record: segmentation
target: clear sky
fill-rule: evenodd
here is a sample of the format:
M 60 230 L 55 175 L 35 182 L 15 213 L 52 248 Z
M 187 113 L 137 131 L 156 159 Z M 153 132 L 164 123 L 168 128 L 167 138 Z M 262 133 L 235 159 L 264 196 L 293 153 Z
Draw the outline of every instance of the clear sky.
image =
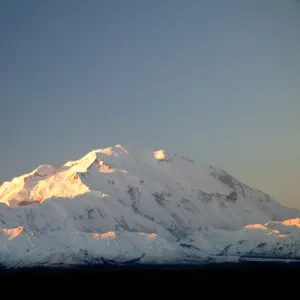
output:
M 0 182 L 31 171 L 40 164 L 61 164 L 68 160 L 79 158 L 92 149 L 101 148 L 120 143 L 148 147 L 160 147 L 179 154 L 188 155 L 197 161 L 221 167 L 242 181 L 269 194 L 282 203 L 300 208 L 300 2 L 295 0 L 87 0 L 28 0 L 24 1 L 0 0 Z

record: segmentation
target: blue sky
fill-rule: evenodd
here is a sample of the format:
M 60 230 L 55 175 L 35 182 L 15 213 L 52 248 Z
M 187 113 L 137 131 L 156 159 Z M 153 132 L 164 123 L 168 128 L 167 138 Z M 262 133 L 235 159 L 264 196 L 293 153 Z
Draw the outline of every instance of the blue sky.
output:
M 34 0 L 18 1 L 0 0 L 0 97 L 1 101 L 0 118 L 0 182 L 30 171 L 40 164 L 60 164 L 80 157 L 90 150 L 120 143 L 148 147 L 159 147 L 190 156 L 199 162 L 220 166 L 252 187 L 258 187 L 286 205 L 300 207 L 299 177 L 300 171 L 300 3 L 295 0 L 180 0 L 114 0 L 110 1 L 92 0 Z

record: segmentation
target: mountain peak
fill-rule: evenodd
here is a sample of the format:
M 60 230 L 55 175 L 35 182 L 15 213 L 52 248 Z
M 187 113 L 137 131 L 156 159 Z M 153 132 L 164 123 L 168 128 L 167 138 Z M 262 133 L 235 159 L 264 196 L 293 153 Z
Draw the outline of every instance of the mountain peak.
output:
M 126 148 L 119 144 L 116 145 L 111 147 L 110 147 L 98 150 L 98 152 L 106 155 L 113 156 L 118 156 L 122 155 L 129 154 L 129 152 Z
M 168 158 L 165 150 L 161 149 L 159 150 L 157 150 L 153 152 L 153 154 L 154 158 L 155 158 L 160 161 L 168 161 Z

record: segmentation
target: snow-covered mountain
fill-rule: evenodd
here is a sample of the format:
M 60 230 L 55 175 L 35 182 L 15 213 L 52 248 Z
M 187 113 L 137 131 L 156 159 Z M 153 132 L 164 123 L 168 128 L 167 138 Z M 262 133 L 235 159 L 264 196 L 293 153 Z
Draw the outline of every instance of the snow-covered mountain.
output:
M 68 162 L 62 166 L 42 165 L 32 172 L 4 183 L 0 187 L 0 248 L 0 264 L 5 266 L 60 265 L 67 265 L 87 263 L 170 263 L 197 262 L 247 256 L 300 258 L 300 211 L 285 207 L 257 189 L 253 189 L 240 182 L 222 170 L 210 166 L 200 165 L 187 157 L 172 154 L 160 149 L 152 150 L 140 150 L 117 145 L 109 148 L 92 151 L 79 160 Z

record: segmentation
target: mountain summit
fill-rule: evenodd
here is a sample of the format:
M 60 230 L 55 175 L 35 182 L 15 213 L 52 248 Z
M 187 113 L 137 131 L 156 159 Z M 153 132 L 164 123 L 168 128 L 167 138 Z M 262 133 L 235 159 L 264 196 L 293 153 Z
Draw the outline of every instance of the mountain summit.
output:
M 300 258 L 299 223 L 300 211 L 285 207 L 258 190 L 247 186 L 220 169 L 196 163 L 188 157 L 170 153 L 162 149 L 140 150 L 119 145 L 92 151 L 78 160 L 68 162 L 61 166 L 42 165 L 30 173 L 16 178 L 9 182 L 4 182 L 0 187 L 0 242 L 0 263 L 6 266 L 27 265 L 87 264 L 92 263 L 116 264 L 131 263 L 172 263 L 197 262 L 248 257 Z

